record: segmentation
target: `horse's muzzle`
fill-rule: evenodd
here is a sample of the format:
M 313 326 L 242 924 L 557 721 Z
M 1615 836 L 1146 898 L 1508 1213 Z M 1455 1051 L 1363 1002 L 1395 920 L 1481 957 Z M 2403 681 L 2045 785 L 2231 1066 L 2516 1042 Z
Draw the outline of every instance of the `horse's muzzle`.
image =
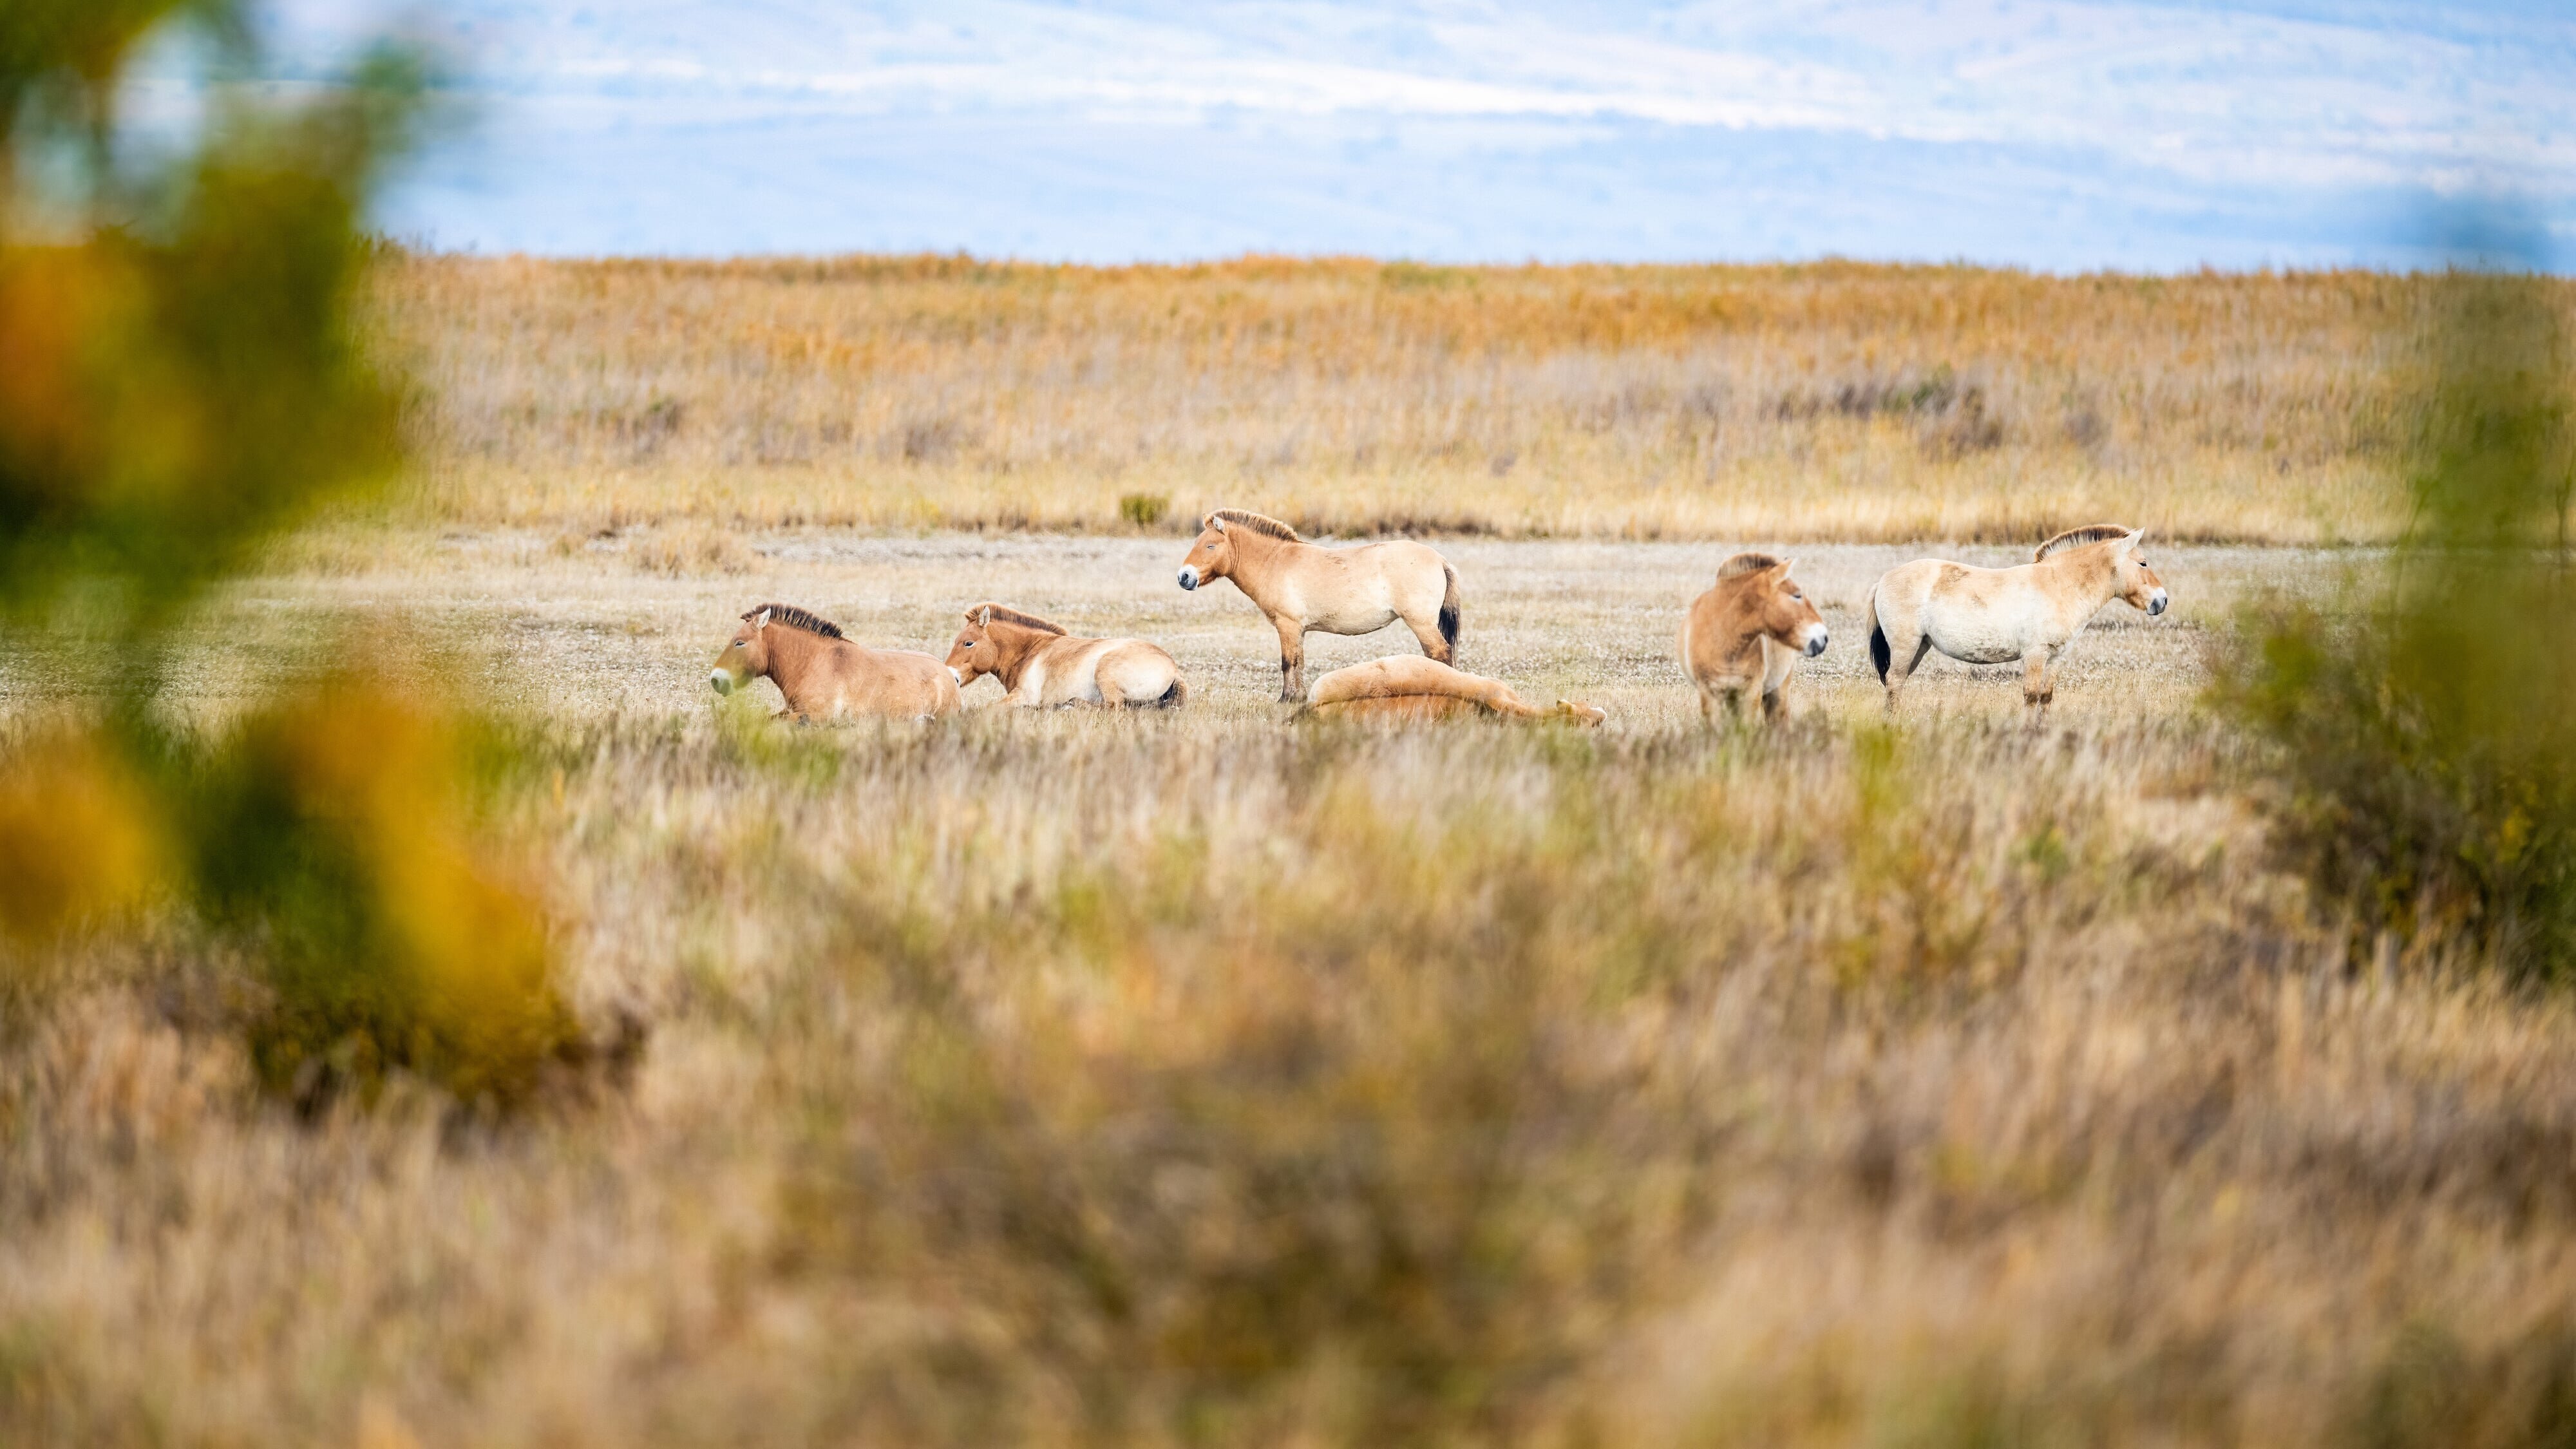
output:
M 1177 582 L 1184 591 L 1193 591 L 1199 584 L 1199 575 L 1195 566 L 1184 566 L 1178 571 Z
M 714 691 L 720 695 L 729 695 L 733 686 L 732 678 L 723 670 L 714 670 L 709 677 L 709 682 Z
M 1829 633 L 1823 625 L 1817 625 L 1809 629 L 1803 649 L 1804 656 L 1811 658 L 1818 657 L 1826 650 L 1829 642 Z
M 2151 616 L 2161 615 L 2168 608 L 2169 600 L 2166 590 L 2158 589 L 2151 596 L 2146 612 Z

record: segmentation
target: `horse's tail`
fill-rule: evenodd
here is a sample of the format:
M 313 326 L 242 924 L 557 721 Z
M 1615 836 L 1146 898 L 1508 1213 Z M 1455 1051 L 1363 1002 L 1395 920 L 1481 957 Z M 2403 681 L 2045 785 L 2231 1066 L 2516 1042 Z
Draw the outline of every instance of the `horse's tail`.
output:
M 1867 612 L 1870 628 L 1869 649 L 1871 660 L 1883 685 L 1892 665 L 1892 649 L 1878 617 L 1877 600 L 1877 587 L 1873 586 L 1868 599 Z
M 1176 674 L 1169 687 L 1154 703 L 1156 707 L 1168 709 L 1180 707 L 1186 703 L 1189 692 L 1185 681 Z
M 1453 665 L 1462 621 L 1462 609 L 1457 574 L 1454 568 L 1444 561 L 1443 567 L 1446 584 L 1444 596 L 1438 612 L 1438 625 L 1440 633 L 1450 653 Z

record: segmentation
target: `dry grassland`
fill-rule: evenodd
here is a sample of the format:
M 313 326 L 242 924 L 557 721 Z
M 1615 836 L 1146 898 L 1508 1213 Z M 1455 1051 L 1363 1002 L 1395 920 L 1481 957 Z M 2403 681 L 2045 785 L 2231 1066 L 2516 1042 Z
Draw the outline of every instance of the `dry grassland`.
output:
M 2416 339 L 2436 303 L 2438 279 L 2359 273 L 2052 278 L 1982 269 L 1862 266 L 1429 268 L 1358 261 L 1247 260 L 1206 266 L 1099 269 L 914 257 L 712 263 L 436 258 L 390 267 L 381 307 L 423 386 L 412 429 L 425 457 L 416 507 L 437 522 L 588 533 L 678 521 L 732 527 L 1123 531 L 1122 498 L 1167 499 L 1162 531 L 1218 503 L 1260 507 L 1316 531 L 1422 530 L 1506 536 L 2024 542 L 2096 518 L 2143 522 L 2170 539 L 2308 544 L 2387 540 L 2405 523 L 2387 484 L 2414 429 Z M 2563 307 L 2576 296 L 2564 282 L 2538 285 Z
M 2259 583 L 2326 594 L 2340 561 L 2290 550 L 2158 549 L 2177 608 L 2152 623 L 2114 605 L 2068 668 L 2051 728 L 2025 733 L 2012 672 L 1931 665 L 1900 731 L 1881 732 L 1854 609 L 1894 548 L 1797 549 L 1836 638 L 1777 736 L 1704 732 L 1669 657 L 1675 617 L 1723 551 L 1716 545 L 1453 541 L 1468 591 L 1464 663 L 1611 709 L 1598 734 L 1463 726 L 1382 733 L 1293 727 L 1274 704 L 1271 637 L 1233 591 L 1181 595 L 1169 539 L 727 534 L 729 573 L 671 569 L 645 536 L 560 547 L 544 527 L 309 545 L 304 568 L 237 586 L 202 626 L 179 702 L 220 717 L 252 676 L 353 619 L 397 615 L 450 655 L 464 687 L 521 722 L 487 789 L 493 848 L 541 868 L 583 1014 L 645 1022 L 650 1043 L 625 1084 L 501 1128 L 456 1124 L 423 1099 L 303 1124 L 253 1089 L 233 1031 L 241 974 L 147 944 L 78 958 L 0 1011 L 0 1442 L 37 1444 L 2022 1444 L 2562 1444 L 2576 1421 L 2576 1012 L 2412 956 L 2355 974 L 2265 850 L 2236 784 L 2239 744 L 2194 708 L 2208 629 Z M 869 641 L 935 648 L 965 604 L 989 597 L 1168 642 L 1200 691 L 1177 715 L 981 715 L 928 731 L 792 731 L 712 707 L 702 672 L 733 613 L 772 596 L 815 605 Z M 678 467 L 620 482 L 681 510 L 718 485 Z M 44 711 L 41 661 L 0 662 L 12 721 Z M 681 272 L 663 296 L 803 282 Z M 1383 639 L 1317 641 L 1318 666 L 1374 656 Z M 439 286 L 480 286 L 509 268 L 440 264 Z

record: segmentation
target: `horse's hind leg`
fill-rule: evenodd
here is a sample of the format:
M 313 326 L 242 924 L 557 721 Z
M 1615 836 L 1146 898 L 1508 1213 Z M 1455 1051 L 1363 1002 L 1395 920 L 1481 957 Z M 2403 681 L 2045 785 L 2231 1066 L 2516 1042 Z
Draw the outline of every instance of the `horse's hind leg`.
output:
M 1454 665 L 1453 650 L 1437 627 L 1436 620 L 1427 620 L 1406 614 L 1404 621 L 1417 638 L 1426 657 L 1441 663 Z
M 1911 675 L 1920 665 L 1932 647 L 1928 635 L 1918 634 L 1913 636 L 1910 647 L 1899 645 L 1892 650 L 1889 665 L 1885 673 L 1886 711 L 1891 718 L 1896 714 L 1900 694 Z

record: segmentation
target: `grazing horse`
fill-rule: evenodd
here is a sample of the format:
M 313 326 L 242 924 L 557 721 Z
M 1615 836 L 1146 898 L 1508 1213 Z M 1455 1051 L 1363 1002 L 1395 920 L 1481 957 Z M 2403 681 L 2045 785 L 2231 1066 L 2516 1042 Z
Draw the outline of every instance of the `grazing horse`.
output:
M 1991 570 L 1935 560 L 1919 560 L 1891 570 L 1874 586 L 1869 603 L 1871 658 L 1885 686 L 1888 712 L 1894 714 L 1902 686 L 1931 648 L 1969 663 L 2023 662 L 2025 702 L 2036 720 L 2054 697 L 2049 668 L 2071 640 L 2106 602 L 2117 597 L 2152 616 L 2165 612 L 2169 595 L 2140 548 L 2144 532 L 2115 525 L 2092 525 L 2062 532 L 2038 546 L 2030 564 Z
M 851 717 L 935 718 L 954 713 L 960 706 L 957 680 L 935 657 L 912 651 L 870 649 L 847 639 L 838 626 L 799 607 L 767 603 L 743 614 L 741 626 L 715 659 L 709 682 L 719 695 L 729 694 L 764 675 L 776 684 L 798 722 Z
M 1783 690 L 1798 658 L 1822 655 L 1830 637 L 1818 611 L 1789 576 L 1792 561 L 1746 551 L 1722 561 L 1713 587 L 1695 598 L 1684 615 L 1678 640 L 1683 669 L 1699 694 L 1704 719 L 1715 723 L 1715 705 L 1722 701 L 1730 717 L 1740 714 L 1745 695 L 1758 687 L 1765 721 L 1777 718 L 1784 710 Z
M 1128 638 L 1108 639 L 1071 636 L 1057 624 L 1000 604 L 986 603 L 966 611 L 965 625 L 952 644 L 946 663 L 961 689 L 988 673 L 999 678 L 1006 692 L 1003 704 L 1021 708 L 1081 705 L 1177 707 L 1186 701 L 1188 691 L 1171 656 L 1154 643 Z
M 1414 721 L 1473 715 L 1521 720 L 1562 720 L 1588 727 L 1599 725 L 1607 716 L 1601 709 L 1561 700 L 1552 708 L 1539 708 L 1526 703 L 1507 685 L 1500 681 L 1464 673 L 1438 661 L 1411 656 L 1392 656 L 1328 672 L 1316 681 L 1306 713 L 1318 718 Z
M 1400 618 L 1412 629 L 1428 659 L 1452 664 L 1460 626 L 1460 599 L 1456 572 L 1435 550 L 1418 542 L 1395 540 L 1333 550 L 1309 543 L 1283 522 L 1243 510 L 1221 509 L 1209 514 L 1178 572 L 1179 586 L 1188 591 L 1217 579 L 1230 579 L 1267 616 L 1279 635 L 1283 702 L 1296 703 L 1304 696 L 1303 635 L 1314 630 L 1341 635 L 1366 635 Z

